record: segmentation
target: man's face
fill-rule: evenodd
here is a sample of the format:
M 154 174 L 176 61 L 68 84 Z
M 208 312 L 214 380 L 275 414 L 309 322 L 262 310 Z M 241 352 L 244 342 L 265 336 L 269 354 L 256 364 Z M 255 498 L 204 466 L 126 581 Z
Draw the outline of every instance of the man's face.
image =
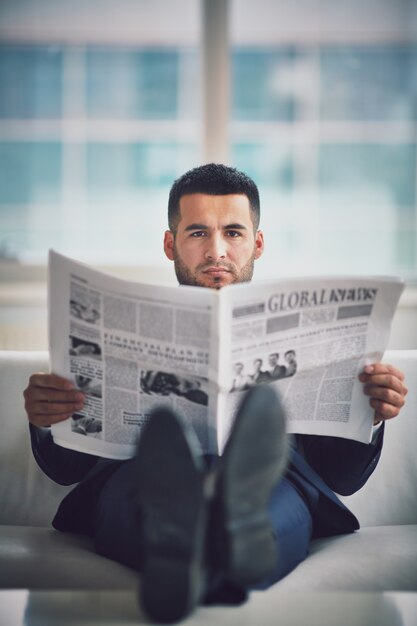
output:
M 287 352 L 285 355 L 285 360 L 290 364 L 295 361 L 295 354 L 292 352 Z
M 242 194 L 215 196 L 197 193 L 183 196 L 180 201 L 180 219 L 175 233 L 166 230 L 164 242 L 164 249 L 168 258 L 174 261 L 177 278 L 180 284 L 206 287 L 218 289 L 231 283 L 251 281 L 253 273 L 254 261 L 262 255 L 264 245 L 262 231 L 254 231 L 248 197 Z
M 270 355 L 269 356 L 269 364 L 271 367 L 275 367 L 277 365 L 278 359 L 277 355 L 276 354 L 272 354 Z

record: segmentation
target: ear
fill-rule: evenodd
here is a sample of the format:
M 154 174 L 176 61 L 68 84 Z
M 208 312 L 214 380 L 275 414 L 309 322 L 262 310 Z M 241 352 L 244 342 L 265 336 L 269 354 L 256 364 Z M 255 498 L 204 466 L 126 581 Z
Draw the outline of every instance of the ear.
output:
M 257 259 L 263 254 L 264 248 L 264 239 L 263 232 L 259 230 L 256 232 L 255 241 L 255 259 Z
M 171 230 L 166 230 L 164 236 L 164 251 L 168 259 L 172 261 L 174 260 L 174 234 Z

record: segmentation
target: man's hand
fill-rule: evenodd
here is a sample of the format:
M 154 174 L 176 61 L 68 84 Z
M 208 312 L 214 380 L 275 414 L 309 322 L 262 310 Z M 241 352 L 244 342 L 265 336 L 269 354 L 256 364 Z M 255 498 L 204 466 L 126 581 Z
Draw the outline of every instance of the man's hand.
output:
M 359 379 L 364 385 L 364 393 L 370 397 L 370 405 L 375 410 L 374 421 L 374 426 L 383 421 L 396 417 L 405 403 L 405 397 L 409 391 L 404 384 L 404 374 L 393 366 L 380 363 L 365 366 L 363 372 L 359 375 Z
M 84 394 L 75 389 L 73 383 L 63 378 L 53 374 L 37 373 L 30 377 L 28 386 L 23 393 L 25 400 L 25 408 L 29 422 L 38 427 L 48 426 L 64 420 L 68 418 L 75 412 L 82 409 L 84 402 Z

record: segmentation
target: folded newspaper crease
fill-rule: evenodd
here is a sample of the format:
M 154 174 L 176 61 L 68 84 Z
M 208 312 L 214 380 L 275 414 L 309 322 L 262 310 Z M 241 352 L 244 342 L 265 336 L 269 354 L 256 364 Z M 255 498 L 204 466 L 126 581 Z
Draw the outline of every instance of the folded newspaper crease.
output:
M 370 442 L 373 412 L 357 378 L 364 365 L 381 359 L 388 341 L 390 326 L 404 283 L 398 278 L 376 277 L 341 277 L 281 279 L 233 285 L 218 291 L 196 287 L 167 287 L 129 282 L 103 273 L 51 251 L 49 259 L 49 339 L 51 371 L 72 380 L 86 395 L 85 407 L 71 418 L 51 427 L 55 442 L 65 447 L 110 458 L 130 458 L 134 453 L 140 430 L 155 407 L 165 404 L 180 412 L 196 431 L 203 452 L 222 453 L 241 395 L 254 384 L 271 384 L 282 397 L 287 414 L 287 432 L 329 435 Z

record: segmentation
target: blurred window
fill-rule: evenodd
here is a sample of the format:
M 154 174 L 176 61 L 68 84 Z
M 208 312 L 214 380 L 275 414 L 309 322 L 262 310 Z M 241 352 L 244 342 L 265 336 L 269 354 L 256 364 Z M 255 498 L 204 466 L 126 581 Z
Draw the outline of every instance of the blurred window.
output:
M 296 6 L 289 1 L 258 0 L 255 8 L 249 0 L 231 0 L 232 115 L 231 132 L 233 162 L 253 176 L 261 187 L 262 225 L 266 234 L 266 253 L 259 263 L 263 276 L 320 273 L 392 273 L 415 278 L 417 267 L 416 129 L 417 117 L 417 41 L 409 2 L 383 0 L 377 15 L 373 2 L 344 0 L 338 3 L 313 3 L 302 0 Z
M 174 178 L 203 160 L 202 132 L 200 0 L 145 0 L 104 3 L 92 0 L 76 13 L 68 3 L 28 0 L 23 12 L 13 0 L 0 4 L 0 255 L 43 264 L 49 247 L 94 263 L 153 264 L 161 263 L 161 233 L 166 227 L 167 193 Z M 260 186 L 266 253 L 257 265 L 259 276 L 322 273 L 392 273 L 415 278 L 417 267 L 416 129 L 417 121 L 417 4 L 406 0 L 380 0 L 377 13 L 374 0 L 346 0 L 315 3 L 310 0 L 229 0 L 231 77 L 230 136 L 230 163 L 250 174 Z M 227 95 L 219 92 L 216 96 L 227 104 Z
M 87 111 L 90 119 L 121 119 L 168 120 L 176 119 L 178 115 L 179 67 L 182 60 L 179 49 L 165 50 L 127 50 L 120 51 L 101 49 L 95 49 L 90 47 L 86 53 Z
M 61 115 L 62 101 L 62 81 L 63 61 L 62 48 L 51 46 L 4 45 L 0 46 L 0 119 L 59 119 Z
M 323 46 L 320 51 L 320 75 L 321 115 L 324 120 L 389 121 L 415 120 L 416 113 L 415 108 L 417 93 L 417 45 L 397 45 L 388 43 L 385 45 Z
M 30 263 L 45 263 L 49 246 L 90 262 L 112 264 L 152 264 L 161 262 L 162 234 L 167 225 L 167 195 L 173 180 L 201 160 L 200 50 L 199 13 L 195 0 L 180 0 L 175 12 L 169 0 L 141 0 L 136 4 L 129 3 L 130 12 L 124 11 L 122 4 L 112 13 L 109 6 L 104 7 L 98 19 L 90 20 L 90 3 L 79 16 L 69 12 L 63 2 L 52 5 L 44 0 L 27 3 L 25 11 L 20 12 L 10 0 L 0 10 L 15 32 L 25 28 L 33 42 L 24 43 L 20 34 L 15 43 L 11 34 L 0 46 L 0 255 Z M 172 17 L 180 9 L 187 15 L 187 22 L 179 29 Z M 167 21 L 156 19 L 163 10 Z M 85 23 L 92 28 L 86 33 Z M 45 9 L 44 20 L 39 19 Z

